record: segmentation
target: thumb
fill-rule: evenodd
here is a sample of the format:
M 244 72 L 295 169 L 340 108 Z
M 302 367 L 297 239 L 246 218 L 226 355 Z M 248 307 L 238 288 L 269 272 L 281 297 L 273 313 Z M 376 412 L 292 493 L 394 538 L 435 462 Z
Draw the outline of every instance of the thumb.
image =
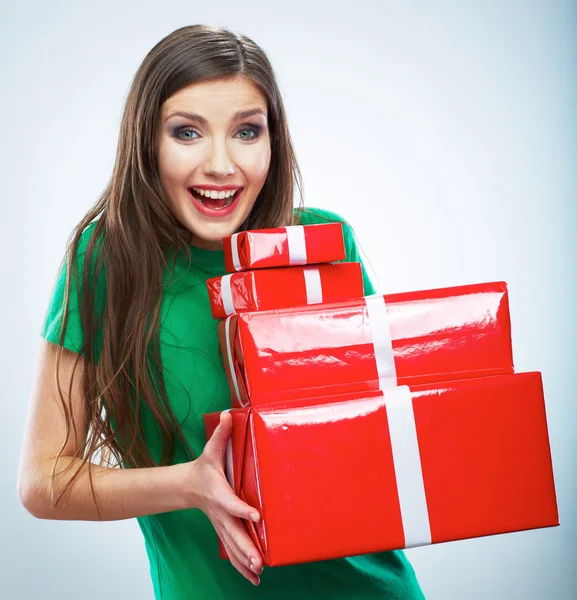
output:
M 219 455 L 223 455 L 228 441 L 232 434 L 233 426 L 233 420 L 232 415 L 230 415 L 228 411 L 222 411 L 220 417 L 220 421 L 212 436 L 207 443 L 205 449 L 209 449 L 209 452 L 218 454 Z

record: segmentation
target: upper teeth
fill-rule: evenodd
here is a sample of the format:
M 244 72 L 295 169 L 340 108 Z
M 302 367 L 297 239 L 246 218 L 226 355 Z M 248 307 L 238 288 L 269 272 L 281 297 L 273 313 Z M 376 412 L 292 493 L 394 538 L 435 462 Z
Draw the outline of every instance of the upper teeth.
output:
M 192 189 L 199 194 L 208 198 L 217 199 L 222 199 L 232 197 L 239 189 L 233 190 L 217 192 L 216 190 L 203 190 L 193 187 Z

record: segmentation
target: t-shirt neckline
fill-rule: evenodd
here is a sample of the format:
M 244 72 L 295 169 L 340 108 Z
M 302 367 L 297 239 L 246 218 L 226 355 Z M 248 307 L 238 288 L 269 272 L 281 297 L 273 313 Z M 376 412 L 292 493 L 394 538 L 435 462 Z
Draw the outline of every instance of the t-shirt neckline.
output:
M 193 260 L 197 264 L 210 267 L 220 267 L 224 268 L 225 265 L 224 250 L 220 249 L 212 250 L 201 248 L 190 243 L 189 246 Z

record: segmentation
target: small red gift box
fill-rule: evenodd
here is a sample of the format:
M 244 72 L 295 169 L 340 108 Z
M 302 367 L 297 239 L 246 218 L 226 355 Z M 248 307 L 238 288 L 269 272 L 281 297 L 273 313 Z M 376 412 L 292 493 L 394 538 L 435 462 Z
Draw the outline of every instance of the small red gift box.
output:
M 460 380 L 420 386 L 404 386 L 366 394 L 304 399 L 296 403 L 233 409 L 234 428 L 229 457 L 231 485 L 238 496 L 261 512 L 260 523 L 247 523 L 249 532 L 268 566 L 279 566 L 559 525 L 541 376 L 538 372 Z M 213 431 L 215 415 L 204 415 L 208 437 Z
M 226 270 L 230 273 L 252 269 L 280 267 L 337 261 L 346 257 L 342 227 L 340 221 L 324 224 L 302 225 L 268 229 L 243 231 L 224 238 L 223 242 Z
M 302 390 L 308 390 L 311 396 L 372 390 L 404 384 L 415 384 L 513 372 L 513 366 L 507 286 L 504 281 L 405 293 L 369 296 L 344 302 L 231 315 L 219 323 L 218 328 L 224 367 L 229 381 L 232 406 L 244 406 L 250 401 L 253 405 L 267 403 L 273 398 L 281 400 L 302 396 Z
M 336 302 L 362 297 L 364 293 L 361 266 L 357 261 L 334 264 L 321 264 L 313 266 L 289 267 L 240 272 L 209 279 L 206 281 L 213 317 L 219 319 L 241 312 L 286 308 L 328 302 Z

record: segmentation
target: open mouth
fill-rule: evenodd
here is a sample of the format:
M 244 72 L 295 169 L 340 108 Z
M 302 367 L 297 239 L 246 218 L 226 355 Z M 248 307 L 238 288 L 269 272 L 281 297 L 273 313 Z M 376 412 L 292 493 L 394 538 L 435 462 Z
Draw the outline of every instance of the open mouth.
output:
M 226 209 L 234 203 L 244 188 L 236 189 L 230 196 L 223 198 L 216 198 L 208 197 L 195 190 L 194 188 L 188 188 L 189 192 L 195 201 L 201 205 L 211 210 L 217 211 Z

